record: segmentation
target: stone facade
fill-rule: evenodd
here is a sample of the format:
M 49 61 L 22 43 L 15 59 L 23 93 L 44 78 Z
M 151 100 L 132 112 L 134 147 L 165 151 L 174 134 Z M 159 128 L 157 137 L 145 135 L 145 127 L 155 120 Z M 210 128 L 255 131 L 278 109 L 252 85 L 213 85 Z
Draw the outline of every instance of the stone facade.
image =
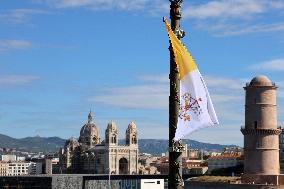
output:
M 245 113 L 245 127 L 240 128 L 244 136 L 244 174 L 243 178 L 249 177 L 250 182 L 253 182 L 253 176 L 266 175 L 280 175 L 279 158 L 279 135 L 282 131 L 277 126 L 277 118 L 276 95 L 276 91 L 277 87 L 265 76 L 257 76 L 250 81 L 244 88 L 246 92 Z M 259 183 L 270 183 L 270 180 L 265 180 L 269 177 L 261 177 L 264 179 L 257 179 Z M 247 182 L 247 179 L 243 179 L 243 181 Z
M 109 122 L 105 131 L 105 140 L 101 142 L 99 135 L 99 131 L 96 125 L 93 121 L 92 113 L 90 112 L 88 116 L 88 121 L 82 128 L 80 132 L 80 136 L 78 141 L 74 138 L 67 140 L 64 149 L 60 149 L 60 163 L 61 169 L 63 173 L 81 173 L 104 174 L 138 174 L 138 138 L 137 128 L 134 122 L 130 123 L 126 131 L 126 140 L 125 145 L 118 145 L 118 129 L 114 121 Z

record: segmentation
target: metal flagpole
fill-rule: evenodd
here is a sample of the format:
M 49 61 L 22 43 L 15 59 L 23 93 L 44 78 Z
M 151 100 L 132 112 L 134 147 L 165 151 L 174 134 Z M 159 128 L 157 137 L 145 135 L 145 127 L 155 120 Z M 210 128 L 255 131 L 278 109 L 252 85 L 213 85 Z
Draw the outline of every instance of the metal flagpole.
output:
M 170 81 L 170 85 L 169 108 L 169 172 L 168 189 L 183 189 L 182 168 L 182 151 L 184 150 L 184 146 L 182 145 L 181 141 L 173 141 L 176 131 L 179 112 L 179 91 L 180 87 L 179 80 L 179 76 L 176 64 L 174 58 L 174 54 L 171 46 L 169 47 L 170 53 L 170 73 L 169 77 Z M 170 9 L 171 27 L 173 31 L 179 39 L 184 37 L 184 33 L 180 28 L 181 10 L 181 6 L 182 0 L 168 0 L 171 2 Z

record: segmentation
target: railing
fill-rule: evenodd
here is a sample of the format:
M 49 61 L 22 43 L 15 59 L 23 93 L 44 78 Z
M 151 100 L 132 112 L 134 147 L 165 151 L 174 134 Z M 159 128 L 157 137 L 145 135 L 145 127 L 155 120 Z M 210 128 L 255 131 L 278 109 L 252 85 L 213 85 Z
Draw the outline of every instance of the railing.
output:
M 168 175 L 160 174 L 156 174 L 158 175 L 111 175 L 110 179 L 114 182 L 120 182 L 117 184 L 122 185 L 127 185 L 125 184 L 134 185 L 128 188 L 133 188 L 135 185 L 137 188 L 137 185 L 140 181 L 142 179 L 159 180 L 157 179 L 164 180 L 165 187 L 163 188 L 167 188 L 167 183 Z M 106 181 L 109 179 L 109 175 L 85 175 L 87 176 L 83 176 L 82 187 L 82 189 L 85 189 L 90 187 L 89 184 L 89 182 L 96 181 Z M 195 177 L 201 176 L 202 175 L 183 174 L 182 176 L 183 180 L 186 180 L 190 178 Z
M 241 130 L 246 129 L 246 126 L 242 125 L 241 128 Z M 281 126 L 277 126 L 277 130 L 278 129 L 282 130 L 282 127 Z M 254 126 L 252 125 L 251 125 L 252 127 Z
M 260 82 L 262 83 L 254 82 L 247 82 L 246 85 L 246 87 L 253 86 L 274 86 L 275 87 L 276 86 L 275 82 Z
M 162 174 L 150 174 L 146 175 L 111 175 L 111 180 L 120 180 L 143 179 L 168 179 L 168 175 Z M 86 180 L 108 180 L 109 176 L 108 174 L 103 174 L 105 175 L 83 175 L 83 179 Z M 201 175 L 188 174 L 184 174 L 182 175 L 183 179 L 186 179 L 194 177 L 201 176 Z M 69 175 L 67 174 L 66 174 L 67 176 Z M 72 175 L 71 173 L 70 175 Z
M 58 188 L 68 188 L 72 189 L 76 188 L 85 189 L 99 188 L 124 189 L 128 189 L 139 188 L 139 186 L 143 181 L 144 185 L 147 181 L 150 186 L 152 182 L 161 188 L 166 189 L 168 188 L 168 175 L 113 175 L 109 176 L 108 174 L 101 175 L 81 174 L 55 174 L 51 175 L 25 176 L 10 176 L 0 177 L 0 189 L 2 185 L 5 188 L 29 188 L 33 185 L 33 188 L 47 189 Z M 187 180 L 188 178 L 200 176 L 201 175 L 195 175 L 183 174 L 183 179 Z
M 282 131 L 283 130 L 277 129 L 262 129 L 246 128 L 241 128 L 241 133 L 242 131 L 243 135 L 280 135 Z

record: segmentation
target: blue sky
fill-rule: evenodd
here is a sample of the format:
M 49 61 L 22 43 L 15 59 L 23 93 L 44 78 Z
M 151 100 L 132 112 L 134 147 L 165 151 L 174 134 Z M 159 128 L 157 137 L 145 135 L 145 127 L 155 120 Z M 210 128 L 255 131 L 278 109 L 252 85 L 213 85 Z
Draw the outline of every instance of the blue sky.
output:
M 168 39 L 162 20 L 163 15 L 169 17 L 169 3 L 165 0 L 15 0 L 2 0 L 0 5 L 0 133 L 19 138 L 29 136 L 58 136 L 63 138 L 78 137 L 81 126 L 87 121 L 88 110 L 92 109 L 102 138 L 107 124 L 110 120 L 115 120 L 118 126 L 121 138 L 123 138 L 126 127 L 131 121 L 135 121 L 138 127 L 140 138 L 168 138 L 168 80 L 169 64 Z M 265 74 L 279 86 L 278 95 L 278 113 L 279 125 L 283 124 L 284 74 L 284 1 L 258 0 L 237 0 L 189 1 L 185 0 L 183 4 L 183 15 L 181 28 L 187 32 L 183 41 L 196 60 L 208 86 L 220 123 L 217 127 L 202 130 L 192 134 L 189 138 L 205 142 L 242 145 L 243 138 L 239 130 L 244 123 L 244 91 L 242 87 L 256 75 Z

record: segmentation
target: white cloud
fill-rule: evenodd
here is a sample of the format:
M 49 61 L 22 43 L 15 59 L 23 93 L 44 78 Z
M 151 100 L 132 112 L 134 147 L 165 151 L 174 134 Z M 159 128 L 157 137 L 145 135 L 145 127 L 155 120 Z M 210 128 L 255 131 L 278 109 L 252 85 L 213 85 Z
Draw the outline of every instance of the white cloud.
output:
M 3 75 L 5 76 L 0 76 L 0 86 L 6 86 L 23 85 L 28 84 L 41 78 L 39 76 L 29 75 Z
M 212 33 L 216 36 L 232 36 L 248 34 L 252 33 L 275 32 L 284 31 L 284 22 L 275 23 L 270 20 L 265 20 L 267 14 L 281 15 L 281 12 L 284 8 L 284 2 L 276 0 L 275 1 L 267 0 L 224 0 L 215 0 L 200 4 L 190 5 L 184 9 L 183 14 L 185 18 L 190 18 L 194 19 L 198 28 L 206 30 Z
M 284 8 L 284 2 L 279 0 L 275 0 L 273 1 L 269 1 L 271 7 L 274 8 L 280 9 Z
M 223 124 L 211 127 L 205 128 L 207 129 L 202 129 L 197 132 L 193 133 L 190 137 L 187 137 L 187 138 L 199 141 L 206 142 L 214 144 L 224 144 L 228 145 L 229 144 L 233 144 L 241 146 L 243 146 L 243 136 L 241 132 L 240 131 L 241 125 L 237 123 L 233 124 Z
M 33 15 L 44 14 L 51 14 L 51 12 L 45 10 L 35 9 L 12 9 L 14 10 L 9 10 L 0 12 L 0 21 L 10 23 L 21 23 L 26 22 L 29 18 L 29 17 Z
M 127 108 L 139 108 L 162 109 L 166 109 L 167 107 L 167 100 L 168 92 L 167 85 L 163 84 L 151 84 L 147 85 L 141 85 L 125 87 L 108 89 L 104 91 L 103 95 L 96 96 L 92 97 L 89 98 L 90 101 L 102 103 L 107 105 L 116 106 Z
M 216 27 L 215 30 L 217 29 L 219 33 L 217 36 L 234 36 L 247 34 L 256 33 L 260 33 L 275 32 L 284 31 L 284 23 L 272 23 L 274 24 L 269 24 L 247 25 L 243 26 L 239 25 L 224 25 L 218 29 Z M 222 27 L 222 31 L 221 29 Z
M 166 74 L 161 75 L 148 75 L 139 77 L 139 79 L 147 82 L 139 85 L 105 89 L 102 91 L 103 95 L 97 95 L 89 98 L 90 101 L 102 103 L 107 105 L 118 106 L 126 108 L 135 108 L 166 109 L 168 108 L 169 82 Z M 233 102 L 237 101 L 241 99 L 241 95 L 236 95 L 234 91 L 242 91 L 242 88 L 245 82 L 241 80 L 229 78 L 212 76 L 206 76 L 205 79 L 209 88 L 212 93 L 211 95 L 214 102 L 219 103 L 229 102 Z
M 225 77 L 207 76 L 205 78 L 218 117 L 221 125 L 214 128 L 205 129 L 201 132 L 197 132 L 189 137 L 192 139 L 218 143 L 223 141 L 217 140 L 222 138 L 220 135 L 226 134 L 225 144 L 228 139 L 234 139 L 230 142 L 240 144 L 242 135 L 239 131 L 240 127 L 244 122 L 244 92 L 243 87 L 246 82 L 242 79 L 237 79 Z M 101 95 L 92 96 L 88 100 L 97 103 L 101 103 L 110 106 L 114 106 L 124 108 L 135 108 L 151 110 L 155 109 L 168 111 L 169 82 L 165 73 L 161 75 L 147 75 L 139 77 L 138 79 L 144 81 L 145 83 L 139 85 L 105 89 Z M 156 127 L 160 129 L 154 129 L 153 134 L 149 134 L 150 137 L 154 134 L 161 136 L 158 132 L 159 130 L 163 133 L 167 131 L 167 128 L 163 128 L 160 120 L 153 120 L 152 124 L 157 125 Z M 153 128 L 148 124 L 144 124 L 143 122 L 137 121 L 138 125 L 144 128 Z M 210 134 L 214 134 L 214 139 L 207 139 Z M 231 127 L 232 124 L 235 127 Z
M 214 34 L 214 35 L 219 37 L 230 36 L 235 36 L 249 34 L 256 33 L 260 33 L 277 32 L 284 31 L 284 22 L 269 24 L 265 24 L 245 23 L 230 23 L 224 22 L 212 24 L 200 22 L 195 26 L 201 29 L 209 31 Z
M 250 15 L 262 13 L 266 10 L 266 6 L 267 2 L 266 1 L 256 0 L 233 0 L 235 1 L 229 0 L 222 0 L 218 1 L 210 1 L 205 4 L 196 5 L 192 5 L 187 8 L 184 9 L 183 13 L 184 17 L 189 17 L 201 19 L 212 18 L 230 18 L 234 17 L 241 18 L 250 16 Z
M 202 1 L 202 3 L 190 2 L 191 4 L 184 2 L 182 6 L 184 6 L 182 16 L 184 18 L 191 18 L 195 20 L 195 26 L 208 31 L 212 33 L 216 36 L 229 36 L 242 35 L 251 33 L 268 32 L 278 32 L 284 30 L 284 23 L 268 23 L 269 21 L 255 22 L 265 17 L 265 14 L 280 14 L 280 12 L 284 7 L 284 2 L 279 0 L 233 0 L 214 0 L 212 1 Z M 86 8 L 90 10 L 100 11 L 103 10 L 111 10 L 134 11 L 141 13 L 142 12 L 152 15 L 161 16 L 169 13 L 169 1 L 159 0 L 126 0 L 122 1 L 114 0 L 34 0 L 32 1 L 48 4 L 53 7 L 58 8 Z M 30 12 L 28 11 L 18 11 L 17 15 L 21 15 L 22 12 Z M 19 16 L 15 16 L 15 21 Z
M 276 71 L 284 71 L 284 59 L 271 59 L 273 60 L 266 61 L 262 63 L 252 65 L 248 68 L 252 69 L 257 70 Z
M 222 103 L 236 101 L 241 100 L 243 99 L 241 95 L 235 95 L 237 96 L 225 94 L 212 94 L 211 96 L 212 100 L 216 103 Z M 239 91 L 241 89 L 240 87 Z
M 130 11 L 135 10 L 145 10 L 152 13 L 155 11 L 156 12 L 163 10 L 164 10 L 165 6 L 168 2 L 166 3 L 162 0 L 125 0 L 121 1 L 115 0 L 34 0 L 40 2 L 44 2 L 48 4 L 57 8 L 71 8 L 84 7 L 89 8 L 95 10 L 104 10 L 113 9 Z
M 213 88 L 220 87 L 224 87 L 224 89 L 234 89 L 238 90 L 242 88 L 244 82 L 242 81 L 244 80 L 236 79 L 238 80 L 231 78 L 222 77 L 210 76 L 205 76 L 205 80 L 207 85 L 210 87 L 215 87 Z
M 0 52 L 2 52 L 12 50 L 18 50 L 31 48 L 33 46 L 32 42 L 27 40 L 22 40 L 14 39 L 12 40 L 0 40 Z
M 143 75 L 138 77 L 138 79 L 142 80 L 143 81 L 153 82 L 164 83 L 169 83 L 169 75 L 167 74 L 158 75 L 160 74 L 156 75 Z
M 129 10 L 133 10 L 140 9 L 144 7 L 147 0 L 126 0 L 122 1 L 112 0 L 60 0 L 56 1 L 56 6 L 60 8 L 77 7 L 89 7 L 93 9 L 99 10 L 100 9 L 116 9 Z

